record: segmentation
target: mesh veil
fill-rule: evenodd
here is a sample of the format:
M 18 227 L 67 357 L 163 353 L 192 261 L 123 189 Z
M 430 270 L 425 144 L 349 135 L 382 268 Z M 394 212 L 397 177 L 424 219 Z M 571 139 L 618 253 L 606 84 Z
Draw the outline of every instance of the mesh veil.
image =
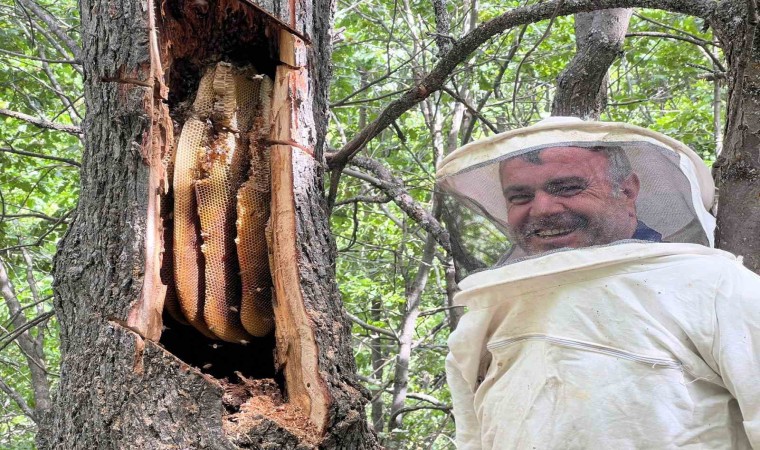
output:
M 513 243 L 511 254 L 502 261 L 509 262 L 525 256 L 535 256 L 558 249 L 607 244 L 633 239 L 655 242 L 691 243 L 712 246 L 715 221 L 708 211 L 713 202 L 714 186 L 707 168 L 693 151 L 678 141 L 653 131 L 622 123 L 584 122 L 579 119 L 554 117 L 529 127 L 511 131 L 469 144 L 455 151 L 442 162 L 437 171 L 438 184 L 462 203 L 492 221 Z

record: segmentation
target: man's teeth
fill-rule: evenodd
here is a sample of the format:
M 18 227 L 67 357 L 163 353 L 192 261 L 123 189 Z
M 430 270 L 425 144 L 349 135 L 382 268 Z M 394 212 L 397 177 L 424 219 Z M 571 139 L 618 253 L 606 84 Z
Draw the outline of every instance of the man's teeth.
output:
M 549 237 L 559 235 L 566 234 L 572 231 L 572 228 L 568 228 L 566 229 L 558 229 L 540 230 L 535 232 L 536 235 L 540 237 Z

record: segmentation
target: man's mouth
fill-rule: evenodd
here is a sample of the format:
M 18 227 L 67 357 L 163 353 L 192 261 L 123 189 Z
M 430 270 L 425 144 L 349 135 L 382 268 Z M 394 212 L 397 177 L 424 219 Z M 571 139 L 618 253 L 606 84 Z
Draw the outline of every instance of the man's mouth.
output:
M 533 232 L 531 234 L 540 238 L 551 238 L 563 236 L 567 235 L 575 231 L 575 227 L 571 228 L 562 228 L 544 229 L 540 229 Z

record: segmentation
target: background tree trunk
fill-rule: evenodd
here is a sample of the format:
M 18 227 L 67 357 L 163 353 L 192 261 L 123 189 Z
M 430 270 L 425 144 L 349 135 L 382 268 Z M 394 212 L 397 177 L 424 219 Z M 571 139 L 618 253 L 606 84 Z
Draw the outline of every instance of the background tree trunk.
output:
M 632 9 L 610 9 L 585 13 L 575 14 L 575 29 L 577 53 L 558 78 L 557 88 L 552 107 L 552 116 L 574 116 L 586 119 L 598 120 L 607 105 L 607 81 L 609 68 L 621 52 Z
M 349 332 L 334 277 L 335 248 L 328 230 L 320 167 L 325 134 L 330 63 L 332 2 L 273 2 L 262 7 L 236 0 L 181 2 L 82 0 L 81 5 L 86 112 L 81 196 L 74 221 L 59 247 L 55 267 L 55 307 L 61 326 L 61 379 L 48 424 L 38 438 L 39 448 L 312 448 L 370 449 L 377 446 L 364 416 L 365 391 L 356 380 Z M 274 261 L 280 269 L 289 263 L 288 296 L 279 296 L 275 309 L 296 320 L 297 330 L 288 335 L 278 321 L 276 357 L 289 404 L 296 403 L 311 422 L 291 426 L 264 414 L 251 415 L 247 424 L 233 423 L 225 412 L 226 384 L 178 359 L 157 342 L 161 336 L 164 287 L 158 274 L 161 258 L 160 194 L 166 181 L 162 160 L 172 145 L 182 107 L 205 65 L 236 58 L 258 58 L 256 66 L 283 84 L 282 109 L 277 116 L 273 155 L 283 169 L 275 175 L 283 200 L 272 214 L 281 222 L 290 222 L 291 235 L 284 236 L 283 226 L 274 226 L 274 240 L 287 240 L 288 262 Z M 240 359 L 272 365 L 256 342 L 239 354 Z M 307 358 L 313 365 L 303 379 L 288 378 Z M 274 374 L 275 367 L 262 367 L 261 372 Z
M 734 0 L 722 2 L 719 14 L 712 24 L 724 48 L 728 61 L 728 85 L 729 93 L 723 149 L 713 168 L 719 195 L 717 218 L 716 247 L 744 256 L 744 265 L 760 275 L 760 35 L 757 31 L 757 11 L 748 11 L 748 5 L 756 2 Z

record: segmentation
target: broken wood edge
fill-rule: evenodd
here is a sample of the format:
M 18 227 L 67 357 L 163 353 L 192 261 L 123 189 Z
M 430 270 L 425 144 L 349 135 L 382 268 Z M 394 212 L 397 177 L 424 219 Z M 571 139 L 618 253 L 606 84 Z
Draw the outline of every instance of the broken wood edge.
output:
M 126 321 L 129 328 L 134 330 L 144 338 L 158 342 L 160 338 L 163 326 L 162 316 L 167 286 L 163 284 L 160 272 L 164 255 L 163 234 L 163 219 L 161 215 L 161 194 L 168 189 L 164 157 L 171 149 L 174 140 L 172 120 L 169 115 L 169 109 L 165 101 L 169 92 L 164 82 L 164 72 L 160 56 L 155 16 L 155 4 L 153 0 L 147 0 L 147 11 L 150 59 L 149 66 L 150 81 L 148 87 L 143 87 L 145 108 L 151 118 L 151 123 L 143 137 L 140 149 L 143 163 L 148 166 L 147 208 L 145 220 L 144 267 L 142 271 L 143 284 L 139 297 L 129 310 Z
M 333 399 L 319 371 L 319 351 L 313 329 L 314 325 L 305 308 L 299 269 L 298 234 L 295 202 L 293 152 L 301 152 L 300 147 L 280 143 L 296 141 L 297 128 L 309 126 L 311 118 L 299 117 L 299 102 L 310 100 L 306 92 L 298 88 L 307 84 L 299 83 L 301 77 L 309 76 L 305 69 L 293 68 L 298 63 L 303 44 L 297 37 L 282 30 L 279 41 L 280 60 L 285 63 L 277 66 L 272 92 L 270 142 L 277 143 L 270 146 L 271 188 L 272 195 L 269 234 L 271 241 L 269 248 L 274 289 L 273 303 L 275 317 L 276 359 L 278 367 L 284 371 L 285 384 L 289 402 L 293 402 L 306 412 L 322 436 L 327 426 L 329 412 Z
M 272 203 L 271 222 L 273 277 L 275 290 L 274 303 L 277 363 L 284 371 L 285 383 L 289 401 L 295 403 L 308 413 L 310 419 L 322 434 L 325 430 L 332 398 L 326 385 L 320 374 L 318 361 L 319 351 L 314 334 L 313 324 L 305 308 L 301 288 L 298 262 L 295 198 L 293 190 L 293 152 L 301 152 L 296 148 L 277 144 L 271 150 L 272 186 Z

